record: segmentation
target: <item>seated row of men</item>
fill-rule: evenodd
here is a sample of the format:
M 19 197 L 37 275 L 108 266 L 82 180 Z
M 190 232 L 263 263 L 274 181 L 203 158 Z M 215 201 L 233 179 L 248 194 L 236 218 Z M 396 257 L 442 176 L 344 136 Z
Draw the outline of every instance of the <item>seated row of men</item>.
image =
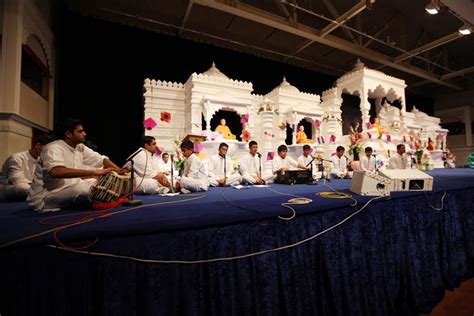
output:
M 51 137 L 40 137 L 30 150 L 11 155 L 4 164 L 0 178 L 0 200 L 27 199 L 36 210 L 49 210 L 89 204 L 89 192 L 98 177 L 114 171 L 120 173 L 128 171 L 127 166 L 120 168 L 106 156 L 101 155 L 83 144 L 87 135 L 80 121 L 67 119 L 58 131 L 62 139 L 53 141 Z M 136 174 L 139 193 L 148 194 L 163 193 L 169 190 L 171 180 L 174 190 L 185 192 L 194 191 L 206 191 L 209 186 L 233 185 L 238 183 L 251 184 L 271 183 L 279 172 L 285 171 L 293 167 L 307 170 L 312 158 L 310 145 L 303 146 L 303 155 L 296 161 L 287 156 L 288 148 L 282 144 L 278 149 L 278 156 L 273 159 L 271 171 L 263 169 L 261 156 L 258 152 L 258 144 L 254 141 L 249 142 L 249 152 L 240 158 L 240 168 L 236 170 L 227 154 L 228 146 L 224 143 L 219 146 L 219 153 L 209 158 L 209 164 L 204 163 L 193 151 L 194 143 L 184 140 L 180 147 L 183 154 L 186 159 L 183 172 L 179 180 L 171 179 L 160 163 L 165 163 L 171 172 L 172 161 L 157 161 L 155 154 L 157 147 L 156 141 L 153 137 L 145 136 L 142 142 L 143 151 L 134 158 L 134 169 Z M 347 159 L 344 155 L 344 147 L 338 147 L 336 155 L 332 157 L 332 165 L 331 172 L 336 176 L 343 177 L 347 176 Z M 368 171 L 375 166 L 372 155 L 367 155 Z M 406 158 L 401 157 L 400 162 L 394 162 L 406 167 Z
M 262 163 L 262 158 L 258 151 L 258 144 L 252 140 L 249 144 L 249 152 L 239 158 L 239 167 L 235 168 L 231 159 L 227 154 L 229 146 L 225 143 L 219 144 L 218 153 L 210 157 L 207 162 L 203 162 L 192 152 L 193 144 L 189 142 L 183 142 L 180 148 L 187 159 L 184 171 L 181 178 L 175 182 L 177 190 L 184 188 L 193 191 L 205 191 L 210 186 L 231 186 L 239 184 L 260 184 L 271 183 L 278 179 L 277 175 L 292 169 L 313 170 L 313 177 L 323 175 L 319 172 L 322 162 L 311 155 L 312 149 L 309 145 L 303 145 L 303 153 L 296 161 L 288 155 L 288 149 L 286 145 L 280 145 L 277 150 L 278 154 L 272 161 L 272 171 L 264 169 Z M 142 194 L 151 194 L 167 192 L 170 185 L 172 164 L 169 160 L 169 153 L 164 153 L 161 159 L 154 154 L 157 148 L 156 139 L 150 136 L 145 136 L 142 141 L 143 151 L 134 158 L 134 168 L 138 177 L 143 179 L 137 180 L 142 184 L 137 191 Z M 350 177 L 352 173 L 348 172 L 348 158 L 344 155 L 345 147 L 339 146 L 336 153 L 331 159 L 330 172 L 332 176 L 342 178 Z M 370 171 L 375 170 L 375 159 L 372 155 L 372 150 L 367 147 L 367 155 L 362 158 L 362 169 Z M 199 179 L 199 182 L 194 181 L 194 186 L 190 187 L 190 179 Z M 200 171 L 189 173 L 187 169 Z M 179 174 L 173 169 L 175 177 Z

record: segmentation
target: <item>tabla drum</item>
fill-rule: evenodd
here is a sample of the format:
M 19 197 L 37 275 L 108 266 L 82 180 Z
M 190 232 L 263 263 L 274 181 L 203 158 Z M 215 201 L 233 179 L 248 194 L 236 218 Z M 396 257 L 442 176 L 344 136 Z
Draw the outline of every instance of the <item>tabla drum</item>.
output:
M 120 176 L 117 172 L 112 172 L 102 176 L 97 180 L 96 184 L 91 187 L 90 194 L 90 198 L 92 202 L 97 203 L 105 203 L 112 202 L 116 200 L 120 197 L 126 195 L 131 191 L 133 183 L 131 179 L 130 173 L 125 174 Z

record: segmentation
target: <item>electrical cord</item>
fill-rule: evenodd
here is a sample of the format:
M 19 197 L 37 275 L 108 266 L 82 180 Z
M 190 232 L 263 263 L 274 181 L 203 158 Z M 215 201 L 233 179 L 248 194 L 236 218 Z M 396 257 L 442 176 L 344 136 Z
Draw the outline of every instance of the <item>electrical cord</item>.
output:
M 46 247 L 82 254 L 95 255 L 93 256 L 109 257 L 129 260 L 142 263 L 159 264 L 196 264 L 238 260 L 261 255 L 273 252 L 294 248 L 310 241 L 336 228 L 361 212 L 373 201 L 383 198 L 382 196 L 377 196 L 366 202 L 361 208 L 337 223 L 328 228 L 321 231 L 297 242 L 275 248 L 259 251 L 237 256 L 225 257 L 221 257 L 209 259 L 193 260 L 164 260 L 146 259 L 130 256 L 116 255 L 108 253 L 77 250 L 54 245 L 46 245 Z
M 97 219 L 101 219 L 128 212 L 140 209 L 160 205 L 165 205 L 177 203 L 183 203 L 203 198 L 206 196 L 203 194 L 187 194 L 185 199 L 178 200 L 153 203 L 129 208 L 122 210 L 111 212 L 102 212 L 97 216 L 85 217 L 78 221 L 74 221 L 70 223 L 38 233 L 25 236 L 15 240 L 11 241 L 5 243 L 0 245 L 0 249 L 8 247 L 19 243 L 28 240 L 32 239 L 52 233 L 57 232 L 55 231 L 62 232 L 68 228 L 77 226 L 85 224 L 93 221 Z M 69 215 L 75 215 L 73 214 L 66 214 Z
M 240 206 L 235 203 L 234 203 L 228 199 L 227 198 L 222 192 L 221 194 L 222 198 L 229 204 L 237 208 L 244 210 L 250 211 L 256 213 L 260 215 L 263 215 L 263 213 L 257 210 L 241 206 Z
M 416 189 L 423 190 L 423 192 L 427 201 L 428 206 L 432 209 L 436 211 L 442 211 L 444 208 L 444 199 L 447 193 L 447 192 L 445 189 L 441 198 L 441 207 L 439 208 L 436 207 L 431 204 L 429 200 L 429 197 L 426 191 L 425 191 L 416 183 L 414 183 L 414 186 Z
M 442 196 L 441 199 L 441 207 L 439 208 L 436 207 L 431 204 L 429 200 L 428 193 L 427 195 L 426 191 L 423 191 L 425 195 L 427 202 L 427 203 L 429 207 L 436 211 L 443 211 L 444 207 L 444 199 L 447 194 L 447 191 L 444 191 Z
M 268 187 L 266 189 L 278 194 L 283 195 L 295 197 L 295 198 L 288 200 L 287 202 L 281 203 L 282 206 L 288 209 L 292 212 L 291 216 L 288 217 L 278 216 L 279 219 L 288 221 L 293 219 L 296 215 L 296 210 L 292 207 L 289 205 L 296 205 L 309 204 L 313 202 L 312 199 L 306 198 L 298 195 L 285 193 L 274 190 Z
M 323 198 L 338 199 L 352 199 L 354 202 L 349 205 L 351 206 L 355 206 L 358 204 L 357 200 L 353 198 L 351 194 L 345 193 L 338 191 L 329 185 L 327 184 L 323 184 L 328 187 L 333 191 L 331 192 L 320 192 L 314 193 L 317 195 Z

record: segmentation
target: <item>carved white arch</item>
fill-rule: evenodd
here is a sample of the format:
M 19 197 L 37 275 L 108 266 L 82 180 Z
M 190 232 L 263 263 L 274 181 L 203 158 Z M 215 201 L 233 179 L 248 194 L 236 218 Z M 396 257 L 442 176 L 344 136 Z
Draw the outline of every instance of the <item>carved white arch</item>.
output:
M 25 7 L 23 18 L 23 26 L 22 43 L 26 45 L 27 41 L 31 36 L 35 36 L 38 41 L 39 41 L 47 60 L 47 67 L 49 71 L 51 76 L 54 74 L 54 63 L 53 48 L 54 37 L 46 22 L 42 18 L 41 14 L 37 8 L 29 1 L 27 1 Z
M 43 54 L 46 61 L 45 64 L 46 67 L 50 76 L 52 76 L 52 74 L 51 61 L 44 44 L 41 40 L 36 34 L 32 33 L 30 33 L 26 40 L 24 44 L 26 45 L 30 40 L 32 38 L 34 38 L 40 45 L 42 53 Z M 41 59 L 41 56 L 37 56 Z
M 249 114 L 250 104 L 244 102 L 240 102 L 223 98 L 211 97 L 203 96 L 201 103 L 201 111 L 204 116 L 206 123 L 206 130 L 209 135 L 211 133 L 210 124 L 212 117 L 220 110 L 224 110 L 236 112 L 240 116 L 247 114 Z

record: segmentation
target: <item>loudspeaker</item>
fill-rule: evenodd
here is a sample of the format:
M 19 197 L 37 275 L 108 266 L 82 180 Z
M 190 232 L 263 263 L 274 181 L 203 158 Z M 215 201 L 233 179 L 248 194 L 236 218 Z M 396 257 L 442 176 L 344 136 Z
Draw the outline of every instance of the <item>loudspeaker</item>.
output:
M 393 180 L 393 184 L 392 191 L 431 191 L 433 187 L 433 177 L 419 170 L 415 169 L 395 169 L 391 170 L 380 170 L 379 174 L 392 180 Z
M 351 188 L 350 190 L 355 193 L 360 195 L 377 196 L 386 196 L 390 195 L 390 192 L 393 185 L 392 180 L 385 177 L 379 175 L 373 172 L 361 171 L 354 171 L 353 174 Z

